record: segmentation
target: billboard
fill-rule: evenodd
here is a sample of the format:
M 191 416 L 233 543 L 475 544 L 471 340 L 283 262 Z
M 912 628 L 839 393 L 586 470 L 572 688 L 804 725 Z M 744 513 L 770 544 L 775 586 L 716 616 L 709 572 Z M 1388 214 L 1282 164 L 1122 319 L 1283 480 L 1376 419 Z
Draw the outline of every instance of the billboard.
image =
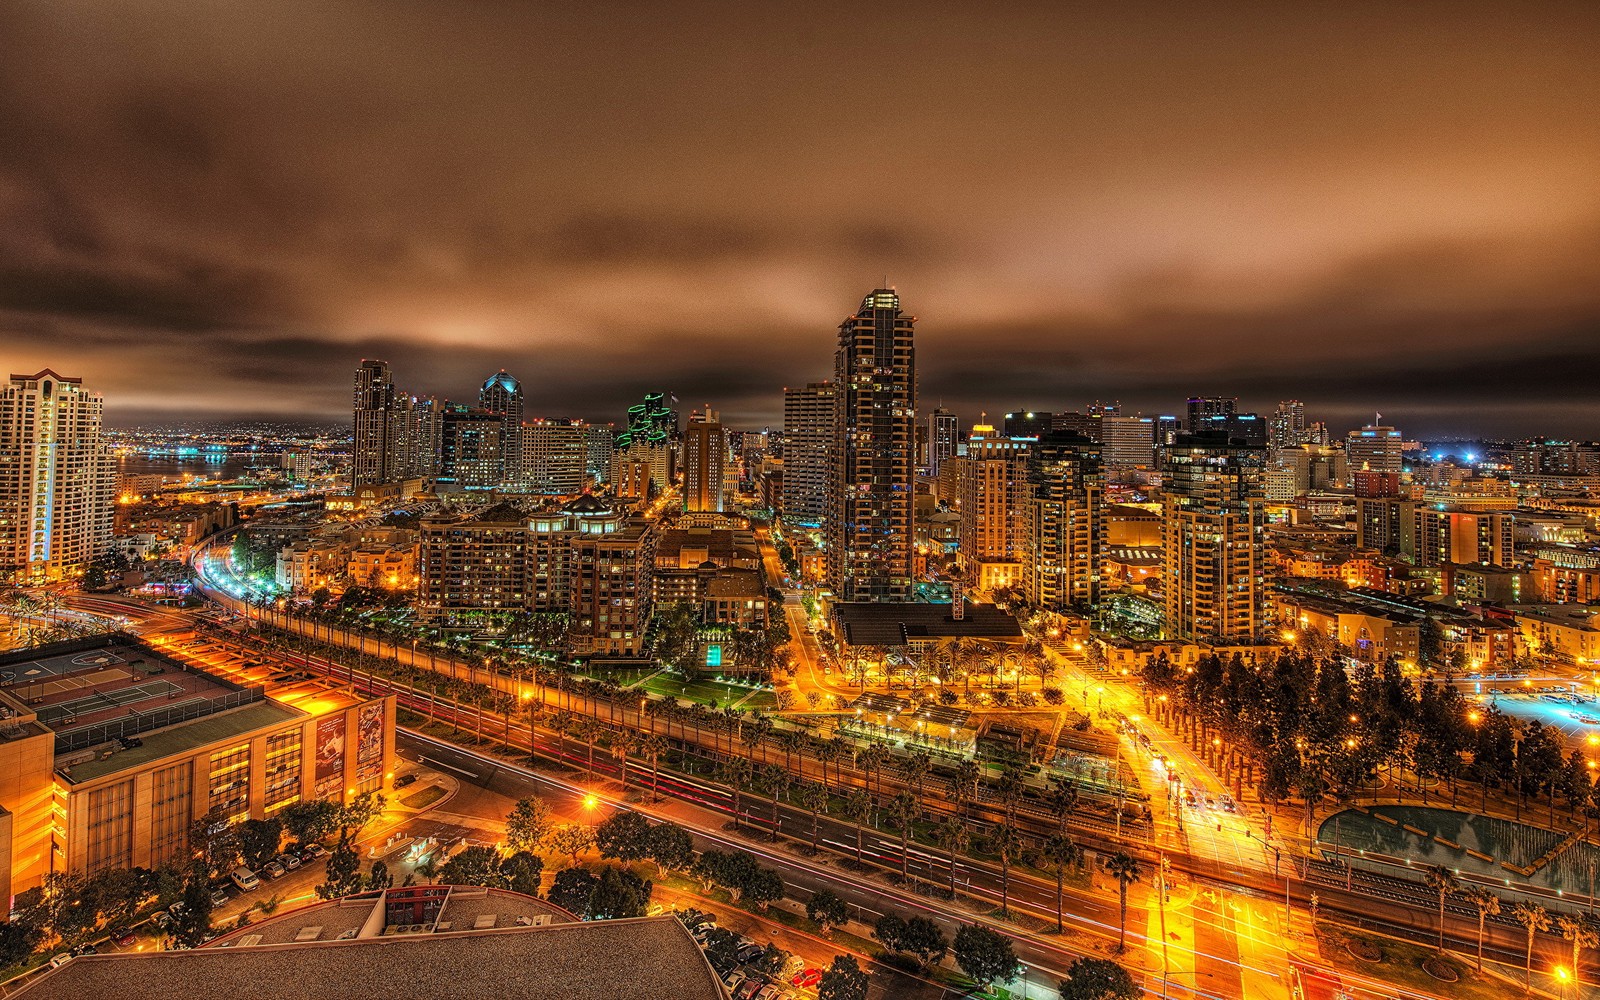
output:
M 315 734 L 315 791 L 318 798 L 343 798 L 346 731 L 346 719 L 343 713 L 322 718 L 317 722 Z
M 356 756 L 357 768 L 357 782 L 364 788 L 372 780 L 381 776 L 383 764 L 383 751 L 385 707 L 383 701 L 362 705 L 358 711 Z

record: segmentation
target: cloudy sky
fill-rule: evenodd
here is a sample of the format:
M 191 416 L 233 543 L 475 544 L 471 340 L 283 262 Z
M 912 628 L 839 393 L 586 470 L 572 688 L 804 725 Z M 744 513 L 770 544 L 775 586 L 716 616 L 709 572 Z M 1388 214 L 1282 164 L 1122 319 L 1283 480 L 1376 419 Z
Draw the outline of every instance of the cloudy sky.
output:
M 389 359 L 403 387 L 462 398 L 502 365 L 523 379 L 531 414 L 615 419 L 635 396 L 658 386 L 747 426 L 779 416 L 782 387 L 829 374 L 834 328 L 885 277 L 917 316 L 922 398 L 975 418 L 980 409 L 1077 408 L 1097 398 L 1169 413 L 1190 393 L 1231 394 L 1257 410 L 1294 396 L 1342 429 L 1376 409 L 1414 434 L 1600 434 L 1600 7 L 1593 3 L 1412 4 L 818 4 L 198 3 L 0 0 L 0 355 L 14 372 L 49 366 L 93 380 L 118 415 L 272 413 L 318 418 L 347 412 L 352 367 L 364 356 Z

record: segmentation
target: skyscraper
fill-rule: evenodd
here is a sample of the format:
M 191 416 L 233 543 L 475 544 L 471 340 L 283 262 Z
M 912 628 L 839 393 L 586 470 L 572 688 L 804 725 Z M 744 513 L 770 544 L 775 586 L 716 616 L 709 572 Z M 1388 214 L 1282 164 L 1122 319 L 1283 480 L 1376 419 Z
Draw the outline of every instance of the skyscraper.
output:
M 956 454 L 959 425 L 956 415 L 940 406 L 929 414 L 926 439 L 928 452 L 926 465 L 932 474 L 937 476 L 941 463 Z
M 585 427 L 573 423 L 536 420 L 523 425 L 521 445 L 522 449 L 521 480 L 528 492 L 558 495 L 570 495 L 582 492 L 587 476 L 588 445 Z
M 913 338 L 914 318 L 901 312 L 898 295 L 893 289 L 876 289 L 864 298 L 859 309 L 840 324 L 835 362 L 834 441 L 827 494 L 826 551 L 829 575 L 835 594 L 843 601 L 905 601 L 912 596 L 913 468 L 916 415 L 916 380 Z
M 1184 428 L 1192 433 L 1202 430 L 1204 419 L 1212 417 L 1232 417 L 1237 411 L 1237 397 L 1190 397 L 1187 401 L 1187 421 Z
M 501 415 L 484 410 L 454 404 L 443 411 L 441 441 L 441 475 L 463 488 L 484 489 L 495 487 L 503 481 L 505 464 L 503 437 L 504 419 Z
M 1269 444 L 1274 453 L 1306 443 L 1309 439 L 1304 404 L 1298 400 L 1289 400 L 1280 402 L 1272 418 L 1269 433 Z
M 1262 507 L 1265 449 L 1218 434 L 1182 435 L 1167 451 L 1163 469 L 1163 545 L 1166 633 L 1173 638 L 1226 642 L 1247 641 L 1264 630 L 1266 623 L 1263 544 L 1264 524 Z
M 724 484 L 728 453 L 726 433 L 715 412 L 708 407 L 704 412 L 695 411 L 684 431 L 682 444 L 683 466 L 683 496 L 684 510 L 694 512 L 725 512 Z
M 1033 447 L 1028 463 L 1028 542 L 1024 550 L 1023 587 L 1029 602 L 1054 611 L 1098 604 L 1104 532 L 1102 446 L 1083 435 L 1057 430 L 1046 435 Z
M 948 459 L 955 468 L 959 502 L 958 551 L 968 584 L 988 590 L 1021 582 L 1023 553 L 1027 543 L 1026 475 L 1027 459 L 1033 439 L 1004 437 L 988 424 L 974 425 L 965 456 Z
M 1370 425 L 1348 433 L 1346 440 L 1346 452 L 1348 467 L 1351 472 L 1366 470 L 1399 474 L 1403 471 L 1402 452 L 1403 443 L 1401 433 L 1393 427 Z
M 782 518 L 790 525 L 819 526 L 825 521 L 828 507 L 827 491 L 830 472 L 830 457 L 834 443 L 834 384 L 830 382 L 813 382 L 801 387 L 785 388 L 783 447 Z
M 1120 469 L 1151 468 L 1154 460 L 1155 444 L 1155 429 L 1153 419 L 1148 417 L 1107 415 L 1101 418 L 1100 439 L 1103 444 L 1103 458 L 1106 466 Z
M 351 461 L 351 481 L 353 487 L 386 483 L 393 480 L 392 435 L 392 415 L 396 394 L 388 363 L 377 360 L 363 360 L 355 371 L 353 395 L 353 437 Z
M 56 580 L 100 555 L 111 543 L 115 479 L 114 465 L 102 437 L 102 397 L 84 390 L 81 379 L 65 378 L 48 369 L 31 375 L 13 374 L 0 393 L 0 561 L 11 580 L 38 583 Z
M 502 369 L 483 383 L 479 397 L 479 408 L 502 418 L 501 444 L 504 464 L 503 480 L 507 482 L 520 482 L 522 478 L 522 424 L 524 408 L 523 394 L 518 380 Z

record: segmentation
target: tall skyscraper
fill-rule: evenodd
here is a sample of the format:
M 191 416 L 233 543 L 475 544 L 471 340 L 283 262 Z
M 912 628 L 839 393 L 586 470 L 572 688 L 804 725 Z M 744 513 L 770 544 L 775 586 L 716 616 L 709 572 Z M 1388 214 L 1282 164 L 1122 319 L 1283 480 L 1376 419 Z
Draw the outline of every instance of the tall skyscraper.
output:
M 783 447 L 782 514 L 784 521 L 792 525 L 819 526 L 824 523 L 828 508 L 828 485 L 834 439 L 834 407 L 835 385 L 830 382 L 813 382 L 801 387 L 785 388 Z
M 914 318 L 901 312 L 899 296 L 893 289 L 876 289 L 864 298 L 859 309 L 840 324 L 835 362 L 834 446 L 831 457 L 826 528 L 828 572 L 835 594 L 843 601 L 906 601 L 912 596 L 913 466 L 916 418 L 916 379 L 913 337 Z
M 1093 606 L 1099 602 L 1104 528 L 1102 446 L 1083 435 L 1062 431 L 1049 433 L 1034 446 L 1028 462 L 1028 542 L 1024 550 L 1023 587 L 1029 602 L 1053 610 Z
M 102 397 L 84 390 L 81 379 L 63 377 L 48 369 L 31 375 L 13 374 L 0 393 L 0 563 L 6 576 L 13 581 L 39 583 L 57 580 L 98 557 L 111 543 L 116 468 L 102 438 Z
M 585 427 L 569 422 L 537 420 L 522 425 L 521 445 L 522 449 L 521 480 L 528 492 L 557 495 L 570 495 L 582 492 L 587 476 L 588 445 Z
M 520 482 L 522 478 L 522 424 L 524 409 L 523 393 L 518 380 L 502 369 L 484 382 L 479 395 L 479 409 L 501 416 L 502 421 L 501 444 L 504 464 L 503 479 L 507 482 Z
M 683 466 L 682 470 L 683 482 L 682 490 L 684 510 L 692 512 L 725 512 L 724 486 L 728 454 L 726 433 L 715 412 L 708 407 L 705 411 L 694 411 L 684 431 L 682 443 Z
M 956 471 L 956 493 L 959 499 L 958 551 L 968 584 L 987 590 L 1021 583 L 1024 550 L 1027 545 L 1026 470 L 1032 438 L 1012 438 L 1001 435 L 991 425 L 974 425 L 968 442 L 966 455 L 949 459 Z
M 1348 467 L 1351 472 L 1366 470 L 1399 474 L 1403 471 L 1402 452 L 1403 443 L 1401 433 L 1391 426 L 1368 425 L 1356 431 L 1349 432 L 1346 439 L 1346 451 Z
M 455 405 L 446 408 L 442 415 L 440 474 L 463 488 L 486 489 L 499 485 L 504 479 L 505 459 L 503 437 L 504 419 L 501 415 L 484 410 Z
M 1232 417 L 1237 411 L 1237 397 L 1222 397 L 1190 397 L 1187 401 L 1187 420 L 1184 428 L 1192 434 L 1203 429 L 1203 420 L 1212 417 Z
M 392 426 L 396 393 L 389 367 L 385 361 L 363 360 L 355 371 L 353 395 L 353 437 L 351 461 L 351 486 L 366 486 L 393 481 Z
M 605 483 L 610 481 L 613 456 L 615 444 L 615 428 L 610 424 L 587 424 L 583 426 L 587 458 L 587 472 L 596 483 Z
M 941 406 L 932 411 L 928 418 L 926 439 L 928 452 L 926 465 L 935 477 L 942 462 L 956 454 L 959 431 L 959 425 L 956 415 Z
M 1263 482 L 1266 449 L 1218 434 L 1182 435 L 1167 451 L 1163 471 L 1163 546 L 1166 632 L 1172 638 L 1228 642 L 1247 641 L 1265 629 Z
M 1307 443 L 1309 439 L 1304 403 L 1298 400 L 1290 400 L 1280 402 L 1272 418 L 1269 432 L 1269 444 L 1274 454 L 1283 450 Z

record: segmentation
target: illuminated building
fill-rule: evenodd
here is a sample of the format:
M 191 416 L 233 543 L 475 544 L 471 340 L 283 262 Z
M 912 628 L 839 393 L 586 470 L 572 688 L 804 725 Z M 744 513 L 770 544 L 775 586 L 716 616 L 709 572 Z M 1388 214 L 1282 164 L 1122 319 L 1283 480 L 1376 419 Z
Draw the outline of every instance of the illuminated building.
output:
M 695 411 L 684 431 L 682 442 L 682 494 L 684 510 L 692 512 L 722 512 L 726 509 L 724 496 L 728 462 L 728 446 L 726 433 L 715 412 L 708 408 L 703 412 Z
M 973 427 L 964 456 L 947 459 L 947 471 L 953 470 L 959 502 L 958 553 L 969 584 L 984 590 L 1020 583 L 1023 555 L 1027 542 L 1026 469 L 1031 439 L 1002 438 L 991 425 L 979 424 Z
M 1051 412 L 1039 411 L 1014 411 L 1005 413 L 1002 422 L 1002 432 L 1007 437 L 1026 437 L 1037 438 L 1050 431 L 1057 415 Z
M 351 463 L 351 482 L 353 487 L 391 482 L 401 477 L 396 475 L 391 454 L 391 416 L 396 394 L 388 364 L 378 360 L 363 360 L 355 371 L 353 395 L 353 437 Z
M 502 369 L 484 382 L 479 395 L 479 409 L 500 416 L 502 425 L 500 447 L 503 458 L 502 481 L 516 483 L 522 480 L 522 426 L 524 406 L 523 394 L 518 380 Z
M 1027 468 L 1027 542 L 1023 547 L 1024 562 L 1023 587 L 1029 602 L 1051 610 L 1063 610 L 1073 605 L 1092 606 L 1099 602 L 1103 551 L 1106 533 L 1103 491 L 1102 446 L 1082 435 L 1054 431 L 1040 440 L 1032 451 Z
M 1210 428 L 1206 421 L 1214 417 L 1233 417 L 1237 411 L 1237 397 L 1191 397 L 1187 400 L 1186 419 L 1184 429 L 1191 433 Z
M 1101 418 L 1099 440 L 1103 444 L 1102 457 L 1106 467 L 1112 469 L 1147 469 L 1153 467 L 1155 450 L 1154 421 L 1150 417 L 1106 415 Z
M 13 374 L 0 393 L 0 555 L 13 582 L 44 582 L 56 580 L 102 554 L 111 545 L 116 495 L 115 465 L 102 437 L 102 397 L 84 390 L 81 379 L 63 377 L 48 369 L 31 375 Z
M 834 384 L 830 382 L 813 382 L 801 387 L 785 389 L 781 509 L 783 520 L 792 525 L 818 526 L 824 522 L 828 506 L 827 491 L 831 454 L 834 443 Z
M 934 476 L 938 475 L 942 462 L 956 455 L 959 432 L 959 425 L 956 415 L 940 406 L 931 412 L 928 417 L 926 440 L 927 454 L 926 467 Z
M 1297 400 L 1281 401 L 1271 419 L 1269 430 L 1269 445 L 1274 453 L 1304 444 L 1310 440 L 1308 432 L 1304 402 Z
M 610 481 L 615 440 L 615 434 L 613 426 L 609 424 L 596 425 L 592 424 L 582 424 L 586 451 L 586 466 L 589 477 L 596 483 L 605 483 Z
M 1163 468 L 1163 559 L 1165 628 L 1169 638 L 1222 642 L 1249 641 L 1265 629 L 1263 481 L 1265 449 L 1217 434 L 1182 435 L 1167 451 Z
M 503 417 L 490 411 L 456 405 L 445 408 L 442 418 L 440 475 L 462 489 L 487 489 L 498 485 L 505 480 L 505 422 Z
M 905 601 L 912 596 L 914 450 L 917 388 L 913 334 L 915 319 L 901 311 L 899 297 L 893 289 L 876 289 L 864 298 L 858 311 L 840 323 L 835 361 L 835 393 L 834 446 L 831 453 L 826 530 L 830 580 L 835 594 L 843 601 Z
M 1403 443 L 1401 433 L 1393 427 L 1369 425 L 1346 435 L 1346 450 L 1348 466 L 1351 471 L 1366 470 L 1399 474 L 1403 471 L 1402 454 Z
M 540 420 L 525 424 L 520 428 L 522 457 L 519 481 L 528 492 L 557 495 L 574 495 L 583 491 L 588 471 L 589 450 L 588 429 L 575 424 Z

